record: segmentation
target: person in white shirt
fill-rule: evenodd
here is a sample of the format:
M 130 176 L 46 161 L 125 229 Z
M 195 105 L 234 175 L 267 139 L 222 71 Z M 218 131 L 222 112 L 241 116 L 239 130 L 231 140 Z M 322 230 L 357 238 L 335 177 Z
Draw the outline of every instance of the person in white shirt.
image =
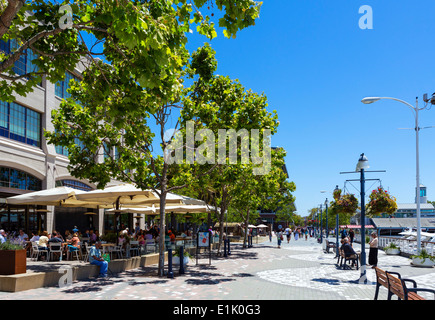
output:
M 34 232 L 32 232 L 32 238 L 28 241 L 33 242 L 38 242 L 40 237 Z
M 0 243 L 2 243 L 6 242 L 6 238 L 7 239 L 5 231 L 2 229 L 0 231 Z

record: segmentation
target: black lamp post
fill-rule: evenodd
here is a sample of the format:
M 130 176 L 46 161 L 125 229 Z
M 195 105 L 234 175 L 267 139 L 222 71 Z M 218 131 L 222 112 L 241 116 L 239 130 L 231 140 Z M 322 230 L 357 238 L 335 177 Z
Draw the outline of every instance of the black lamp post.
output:
M 322 211 L 322 204 L 320 204 L 320 243 L 322 243 L 323 239 L 323 235 L 322 237 L 323 231 L 322 233 L 323 226 Z
M 326 222 L 326 237 L 327 239 L 329 235 L 328 224 L 328 200 L 326 197 L 325 202 L 325 206 Z
M 339 253 L 339 214 L 340 213 L 336 212 L 336 244 L 336 257 L 338 257 Z M 335 190 L 339 190 L 338 186 L 337 184 Z
M 361 188 L 360 186 L 361 202 L 361 214 L 360 218 L 361 230 L 361 267 L 360 269 L 361 271 L 359 283 L 367 283 L 366 268 L 365 240 L 365 178 L 364 173 L 365 169 L 369 168 L 368 161 L 362 152 L 358 161 L 356 168 L 356 172 L 360 171 L 360 180 Z

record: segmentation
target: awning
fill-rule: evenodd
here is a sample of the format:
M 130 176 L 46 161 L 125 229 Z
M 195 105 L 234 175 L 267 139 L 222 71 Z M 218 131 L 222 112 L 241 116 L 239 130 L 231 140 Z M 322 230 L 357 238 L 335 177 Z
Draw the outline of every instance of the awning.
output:
M 340 228 L 356 229 L 360 229 L 361 227 L 361 225 L 340 225 Z M 373 229 L 376 228 L 372 225 L 365 225 L 365 228 L 368 229 Z

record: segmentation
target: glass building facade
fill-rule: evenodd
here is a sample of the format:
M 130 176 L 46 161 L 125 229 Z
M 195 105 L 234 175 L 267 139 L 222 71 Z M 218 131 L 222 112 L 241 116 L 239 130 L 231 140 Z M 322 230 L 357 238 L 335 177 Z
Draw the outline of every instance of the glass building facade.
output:
M 27 144 L 37 147 L 41 147 L 41 114 L 37 112 L 13 102 L 11 103 L 0 101 L 0 135 L 7 138 Z
M 23 171 L 14 168 L 4 167 L 0 167 L 0 187 L 12 188 L 24 190 L 34 191 L 38 191 L 42 189 L 42 181 L 39 179 Z

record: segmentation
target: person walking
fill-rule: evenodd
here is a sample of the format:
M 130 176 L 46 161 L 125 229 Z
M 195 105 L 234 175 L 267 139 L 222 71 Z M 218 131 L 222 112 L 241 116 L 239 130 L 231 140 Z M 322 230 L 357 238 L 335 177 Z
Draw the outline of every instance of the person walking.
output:
M 296 228 L 294 236 L 294 239 L 297 241 L 299 237 L 299 230 L 301 229 L 297 228 Z
M 353 246 L 353 243 L 355 234 L 353 230 L 351 228 L 349 232 L 349 237 L 351 246 Z
M 378 260 L 378 240 L 377 235 L 375 231 L 374 230 L 371 234 L 371 240 L 369 243 L 370 247 L 369 252 L 368 264 L 372 266 L 372 268 L 375 268 L 377 266 Z
M 283 239 L 283 229 L 278 229 L 278 232 L 275 234 L 277 234 L 277 238 L 278 248 L 281 248 L 281 243 Z
M 287 239 L 288 244 L 289 243 L 291 235 L 291 230 L 288 226 L 285 230 L 285 234 Z

